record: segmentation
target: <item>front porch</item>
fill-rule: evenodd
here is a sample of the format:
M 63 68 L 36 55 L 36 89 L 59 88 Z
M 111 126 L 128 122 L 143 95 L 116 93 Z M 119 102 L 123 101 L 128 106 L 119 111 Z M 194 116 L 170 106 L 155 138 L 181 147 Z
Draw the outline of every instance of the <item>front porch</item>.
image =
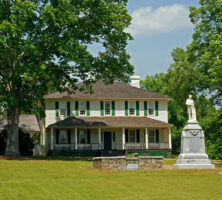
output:
M 53 151 L 57 152 L 61 151 L 62 152 L 88 152 L 92 151 L 109 152 L 115 151 L 124 152 L 146 152 L 154 150 L 163 150 L 170 151 L 172 147 L 171 146 L 171 137 L 170 128 L 106 128 L 83 128 L 79 127 L 69 128 L 61 127 L 57 128 L 51 127 L 47 132 L 47 137 L 48 148 L 52 153 Z
M 51 152 L 55 151 L 84 152 L 104 152 L 102 153 L 111 152 L 138 152 L 165 151 L 169 152 L 172 148 L 171 139 L 171 129 L 172 125 L 164 122 L 145 117 L 69 117 L 48 126 L 43 136 L 43 145 L 46 145 Z

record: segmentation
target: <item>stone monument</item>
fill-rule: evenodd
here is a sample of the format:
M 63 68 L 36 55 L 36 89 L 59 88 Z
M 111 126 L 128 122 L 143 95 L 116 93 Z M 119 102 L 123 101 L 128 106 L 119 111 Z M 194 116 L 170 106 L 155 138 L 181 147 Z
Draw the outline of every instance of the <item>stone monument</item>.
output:
M 197 121 L 196 116 L 196 112 L 194 104 L 194 102 L 191 95 L 189 95 L 189 97 L 186 101 L 186 103 L 188 111 L 188 121 L 186 125 L 183 129 L 181 136 L 181 152 L 177 161 L 175 165 L 173 165 L 173 168 L 180 169 L 194 169 L 192 168 L 201 169 L 214 169 L 215 167 L 208 158 L 208 156 L 205 152 L 205 147 L 204 134 L 202 129 Z

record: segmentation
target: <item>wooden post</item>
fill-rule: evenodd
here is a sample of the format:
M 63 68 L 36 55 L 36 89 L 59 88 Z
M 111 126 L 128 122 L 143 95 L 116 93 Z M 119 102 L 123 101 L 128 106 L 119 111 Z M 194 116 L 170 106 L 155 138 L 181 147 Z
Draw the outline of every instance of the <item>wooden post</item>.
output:
M 78 131 L 76 127 L 75 130 L 75 143 L 74 141 L 75 145 L 75 150 L 79 149 L 78 148 L 77 139 L 77 133 Z
M 98 137 L 99 149 L 101 150 L 102 149 L 101 142 L 101 128 L 98 128 Z
M 122 148 L 124 151 L 125 147 L 125 128 L 122 128 Z
M 172 145 L 171 134 L 171 128 L 169 128 L 169 134 L 168 132 L 169 138 L 169 149 L 172 149 Z
M 51 139 L 50 150 L 53 150 L 53 144 L 54 146 L 53 142 L 54 144 L 53 137 L 53 128 L 51 128 Z
M 149 129 L 145 128 L 145 139 L 146 149 L 148 149 L 148 130 Z

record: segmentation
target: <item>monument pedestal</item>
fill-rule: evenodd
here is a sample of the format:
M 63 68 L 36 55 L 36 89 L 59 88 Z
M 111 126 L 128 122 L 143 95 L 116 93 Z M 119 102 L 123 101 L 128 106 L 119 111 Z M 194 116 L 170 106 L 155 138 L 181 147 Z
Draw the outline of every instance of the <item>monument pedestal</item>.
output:
M 188 121 L 182 132 L 181 137 L 181 153 L 175 165 L 173 165 L 173 168 L 180 169 L 214 169 L 215 167 L 208 158 L 208 156 L 205 152 L 205 147 L 204 134 L 202 129 L 199 125 L 198 122 L 190 122 Z

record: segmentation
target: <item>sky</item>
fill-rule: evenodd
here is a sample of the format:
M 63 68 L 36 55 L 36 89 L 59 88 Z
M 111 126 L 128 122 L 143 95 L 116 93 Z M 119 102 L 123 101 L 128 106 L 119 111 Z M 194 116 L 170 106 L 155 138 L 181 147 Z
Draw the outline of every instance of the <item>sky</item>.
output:
M 127 30 L 129 32 L 134 36 L 134 40 L 128 42 L 127 50 L 131 57 L 130 62 L 134 65 L 134 69 L 135 75 L 139 75 L 143 79 L 148 75 L 153 75 L 162 72 L 166 72 L 172 62 L 171 53 L 174 48 L 179 47 L 185 48 L 192 40 L 192 35 L 194 31 L 194 28 L 190 21 L 189 16 L 189 7 L 192 6 L 199 7 L 198 0 L 128 0 L 128 6 L 127 6 L 129 13 L 132 17 L 132 22 L 130 26 Z

